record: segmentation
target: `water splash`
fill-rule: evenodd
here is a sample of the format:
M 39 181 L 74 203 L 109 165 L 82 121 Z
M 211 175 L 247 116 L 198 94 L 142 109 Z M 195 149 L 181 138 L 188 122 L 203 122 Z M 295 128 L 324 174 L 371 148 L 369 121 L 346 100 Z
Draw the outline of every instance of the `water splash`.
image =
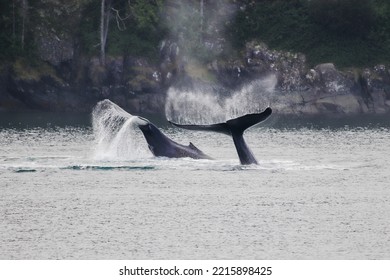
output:
M 170 88 L 167 94 L 165 112 L 167 119 L 180 123 L 192 123 L 194 124 L 223 122 L 229 119 L 250 113 L 256 113 L 262 111 L 272 103 L 276 103 L 274 91 L 277 82 L 276 75 L 271 75 L 263 79 L 255 81 L 234 92 L 229 96 L 225 96 L 221 94 L 213 88 L 197 87 L 195 89 L 182 91 L 174 88 Z
M 93 130 L 95 141 L 95 159 L 100 160 L 130 160 L 140 158 L 150 157 L 150 155 L 145 144 L 142 133 L 139 130 L 136 124 L 137 117 L 133 116 L 125 111 L 117 105 L 107 99 L 98 103 L 93 110 L 92 117 Z

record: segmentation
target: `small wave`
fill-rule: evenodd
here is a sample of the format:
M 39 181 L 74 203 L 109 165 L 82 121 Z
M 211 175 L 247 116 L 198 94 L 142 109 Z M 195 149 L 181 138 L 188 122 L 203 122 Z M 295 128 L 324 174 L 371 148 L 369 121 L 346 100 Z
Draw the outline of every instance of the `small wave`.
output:
M 33 157 L 29 157 L 25 158 L 26 161 L 30 161 L 32 162 L 46 160 L 64 160 L 72 158 L 72 156 L 37 156 Z M 18 159 L 24 159 L 22 158 L 15 158 Z
M 81 170 L 92 171 L 106 171 L 119 170 L 123 171 L 138 170 L 152 170 L 156 168 L 152 166 L 99 166 L 89 165 L 85 166 L 79 165 L 72 165 L 74 166 L 70 166 L 62 168 L 60 169 L 67 170 L 78 170 L 83 171 Z

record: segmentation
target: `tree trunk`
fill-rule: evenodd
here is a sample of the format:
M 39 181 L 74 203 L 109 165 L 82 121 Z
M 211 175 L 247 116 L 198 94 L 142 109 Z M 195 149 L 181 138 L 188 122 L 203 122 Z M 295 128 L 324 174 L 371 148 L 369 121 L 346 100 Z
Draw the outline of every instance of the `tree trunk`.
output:
M 24 49 L 25 43 L 25 27 L 27 19 L 28 13 L 28 1 L 26 0 L 22 0 L 21 3 L 21 11 L 22 23 L 21 40 L 21 48 Z
M 106 45 L 109 27 L 110 16 L 111 4 L 111 0 L 102 0 L 101 3 L 101 9 L 100 30 L 100 61 L 101 65 L 105 65 L 106 55 L 105 51 L 106 49 Z
M 200 0 L 200 43 L 203 43 L 203 33 L 204 17 L 204 0 Z
M 106 42 L 104 34 L 105 34 L 105 0 L 102 0 L 101 3 L 101 10 L 100 29 L 100 61 L 101 65 L 105 65 L 105 46 Z
M 12 40 L 13 44 L 15 43 L 16 33 L 16 26 L 15 9 L 15 0 L 13 0 L 12 7 Z

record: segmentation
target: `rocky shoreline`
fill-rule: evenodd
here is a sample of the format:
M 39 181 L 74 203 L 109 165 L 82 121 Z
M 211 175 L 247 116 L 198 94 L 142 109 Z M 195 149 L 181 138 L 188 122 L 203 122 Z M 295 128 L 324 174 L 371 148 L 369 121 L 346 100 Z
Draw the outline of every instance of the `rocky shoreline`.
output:
M 278 102 L 272 104 L 279 114 L 316 116 L 325 115 L 347 116 L 366 114 L 390 114 L 390 70 L 384 65 L 379 65 L 372 68 L 339 70 L 331 63 L 321 64 L 311 68 L 307 66 L 305 55 L 273 50 L 260 42 L 251 42 L 247 44 L 245 50 L 239 58 L 231 59 L 218 59 L 206 65 L 197 64 L 182 55 L 175 42 L 164 41 L 160 49 L 160 58 L 154 62 L 146 58 L 134 57 L 109 57 L 104 68 L 100 64 L 97 57 L 88 58 L 75 56 L 76 51 L 67 49 L 73 46 L 67 42 L 55 48 L 47 48 L 47 41 L 41 41 L 46 43 L 42 47 L 41 61 L 33 67 L 21 59 L 0 69 L 0 111 L 22 111 L 31 110 L 69 112 L 89 112 L 98 101 L 107 98 L 134 113 L 164 113 L 166 93 L 170 87 L 192 87 L 200 82 L 208 83 L 228 90 L 241 87 L 246 84 L 272 74 L 277 78 L 273 96 L 277 96 Z

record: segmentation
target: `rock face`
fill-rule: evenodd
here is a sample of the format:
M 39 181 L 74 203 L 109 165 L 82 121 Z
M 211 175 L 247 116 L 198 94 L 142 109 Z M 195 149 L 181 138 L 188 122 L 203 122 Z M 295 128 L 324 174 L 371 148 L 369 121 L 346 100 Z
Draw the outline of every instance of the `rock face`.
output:
M 390 100 L 390 70 L 384 65 L 379 65 L 371 69 L 364 69 L 361 78 L 360 82 L 362 86 L 363 91 L 363 95 L 368 104 L 368 108 L 370 112 L 379 113 L 385 113 L 389 112 Z
M 307 66 L 305 55 L 271 50 L 265 44 L 254 42 L 248 43 L 242 57 L 233 60 L 225 59 L 216 60 L 206 66 L 192 63 L 181 56 L 179 48 L 175 42 L 166 40 L 161 44 L 159 61 L 154 63 L 143 57 L 107 57 L 106 63 L 103 67 L 97 57 L 87 58 L 78 56 L 74 43 L 64 37 L 59 37 L 50 31 L 44 32 L 38 38 L 42 61 L 39 65 L 31 66 L 23 60 L 18 60 L 14 64 L 3 66 L 0 75 L 0 109 L 5 110 L 18 110 L 33 109 L 49 111 L 76 111 L 90 112 L 93 106 L 100 100 L 108 98 L 133 113 L 163 113 L 167 89 L 172 85 L 177 87 L 191 85 L 204 82 L 215 85 L 221 92 L 235 89 L 271 74 L 276 76 L 276 84 L 273 96 L 269 102 L 278 114 L 309 115 L 332 115 L 381 114 L 390 113 L 390 70 L 384 65 L 379 65 L 371 69 L 359 69 L 340 71 L 331 63 L 320 64 L 311 69 Z
M 60 37 L 55 33 L 45 27 L 39 27 L 39 35 L 36 42 L 39 56 L 42 60 L 48 62 L 54 66 L 58 66 L 62 63 L 72 60 L 74 55 L 74 43 L 72 38 L 65 36 Z
M 89 112 L 98 101 L 108 98 L 134 113 L 144 112 L 151 113 L 161 113 L 164 107 L 164 86 L 161 80 L 161 76 L 158 66 L 149 63 L 146 59 L 140 58 L 108 57 L 105 67 L 101 66 L 98 58 L 84 59 L 78 62 L 76 71 L 64 71 L 64 62 L 60 61 L 61 67 L 57 67 L 57 61 L 52 63 L 44 62 L 34 67 L 29 66 L 26 62 L 20 60 L 11 65 L 0 74 L 0 81 L 3 89 L 0 94 L 0 109 L 9 110 L 28 109 L 50 111 Z
M 270 104 L 282 114 L 296 114 L 317 115 L 321 114 L 334 115 L 375 114 L 390 113 L 390 71 L 382 64 L 371 69 L 340 71 L 331 63 L 320 64 L 310 70 L 307 66 L 305 56 L 301 54 L 271 50 L 263 43 L 250 42 L 246 45 L 245 58 L 231 61 L 215 61 L 209 65 L 209 69 L 216 75 L 219 82 L 228 87 L 239 87 L 246 83 L 266 76 L 270 74 L 276 74 L 277 82 L 274 93 L 278 95 L 276 104 Z
M 7 89 L 7 87 L 9 83 L 9 75 L 10 71 L 9 67 L 4 67 L 4 68 L 0 70 L 0 90 L 0 102 L 0 111 L 7 110 L 14 110 L 19 109 L 23 110 L 27 108 L 20 100 L 12 95 Z

